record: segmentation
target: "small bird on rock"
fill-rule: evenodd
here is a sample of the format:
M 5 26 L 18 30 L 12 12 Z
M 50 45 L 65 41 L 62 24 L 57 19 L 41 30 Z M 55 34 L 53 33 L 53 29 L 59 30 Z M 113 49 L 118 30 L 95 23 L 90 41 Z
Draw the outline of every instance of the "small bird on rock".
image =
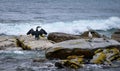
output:
M 88 32 L 89 30 L 88 35 L 89 40 L 91 43 L 93 36 L 91 31 L 93 30 L 89 27 L 88 28 L 87 26 Z
M 93 37 L 91 32 L 89 30 L 88 36 L 90 40 L 92 40 L 92 36 Z

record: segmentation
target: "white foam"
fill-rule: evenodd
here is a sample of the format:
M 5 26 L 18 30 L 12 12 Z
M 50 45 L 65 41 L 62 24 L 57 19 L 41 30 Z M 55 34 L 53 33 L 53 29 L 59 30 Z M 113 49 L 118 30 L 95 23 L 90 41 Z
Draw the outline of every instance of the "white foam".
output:
M 24 54 L 24 52 L 22 51 L 13 51 L 13 53 L 20 54 Z
M 107 19 L 103 19 L 87 20 L 80 20 L 69 22 L 59 22 L 47 23 L 43 23 L 43 24 L 39 22 L 35 23 L 37 22 L 25 23 L 19 23 L 15 24 L 9 23 L 0 23 L 0 33 L 4 33 L 10 35 L 25 35 L 28 30 L 32 28 L 36 29 L 34 28 L 39 25 L 39 26 L 43 26 L 41 27 L 46 30 L 48 33 L 51 32 L 63 32 L 67 33 L 78 34 L 80 32 L 86 31 L 88 26 L 95 30 L 107 30 L 113 28 L 120 28 L 120 18 L 118 17 L 111 17 Z

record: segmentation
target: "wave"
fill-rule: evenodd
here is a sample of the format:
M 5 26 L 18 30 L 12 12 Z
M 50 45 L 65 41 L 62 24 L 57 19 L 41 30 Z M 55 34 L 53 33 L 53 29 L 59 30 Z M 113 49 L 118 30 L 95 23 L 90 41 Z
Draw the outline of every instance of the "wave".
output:
M 101 30 L 105 31 L 115 28 L 120 28 L 120 18 L 118 17 L 110 17 L 107 19 L 102 19 L 86 20 L 80 20 L 69 22 L 59 22 L 47 23 L 37 22 L 33 22 L 25 23 L 27 22 L 23 23 L 25 22 L 19 23 L 0 23 L 0 33 L 10 35 L 25 35 L 28 30 L 32 28 L 35 29 L 35 27 L 39 25 L 39 26 L 43 26 L 41 27 L 46 30 L 48 33 L 53 32 L 63 32 L 73 34 L 78 34 L 80 33 L 88 30 L 87 28 L 88 26 L 93 29 L 96 30 Z

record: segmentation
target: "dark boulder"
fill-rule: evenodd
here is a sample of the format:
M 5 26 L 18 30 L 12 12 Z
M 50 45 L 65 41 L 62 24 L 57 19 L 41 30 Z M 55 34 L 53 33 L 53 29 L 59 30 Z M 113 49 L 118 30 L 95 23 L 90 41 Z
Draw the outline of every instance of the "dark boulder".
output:
M 111 38 L 120 42 L 120 29 L 117 30 L 117 31 L 112 34 Z
M 95 31 L 93 30 L 91 30 L 91 33 L 94 38 L 101 38 L 101 35 Z M 86 31 L 80 35 L 80 37 L 85 38 L 90 38 L 88 37 L 89 31 Z
M 48 36 L 48 40 L 51 40 L 55 42 L 61 42 L 67 40 L 75 39 L 79 39 L 80 37 L 80 36 L 69 34 L 58 32 L 52 32 L 54 33 L 50 33 Z

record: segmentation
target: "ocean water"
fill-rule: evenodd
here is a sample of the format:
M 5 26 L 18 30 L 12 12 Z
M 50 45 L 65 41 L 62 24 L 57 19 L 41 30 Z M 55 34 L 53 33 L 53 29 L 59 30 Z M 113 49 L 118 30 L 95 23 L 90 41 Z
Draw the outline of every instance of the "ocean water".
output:
M 115 29 L 120 28 L 120 0 L 0 0 L 0 34 L 15 35 L 25 35 L 26 33 L 29 29 L 34 28 L 39 25 L 49 33 L 52 32 L 63 32 L 73 34 L 79 34 L 85 31 L 86 31 L 88 26 L 95 30 L 97 30 L 104 34 L 108 35 L 113 33 L 113 29 Z
M 0 50 L 0 71 L 119 71 L 120 69 L 120 61 L 118 62 L 114 62 L 114 65 L 112 66 L 101 65 L 91 64 L 85 64 L 82 68 L 76 69 L 67 68 L 59 69 L 56 67 L 55 68 L 55 64 L 54 66 L 55 62 L 58 62 L 58 60 L 47 60 L 39 62 L 34 62 L 33 60 L 37 58 L 42 59 L 42 60 L 45 59 L 44 51 L 4 51 Z

